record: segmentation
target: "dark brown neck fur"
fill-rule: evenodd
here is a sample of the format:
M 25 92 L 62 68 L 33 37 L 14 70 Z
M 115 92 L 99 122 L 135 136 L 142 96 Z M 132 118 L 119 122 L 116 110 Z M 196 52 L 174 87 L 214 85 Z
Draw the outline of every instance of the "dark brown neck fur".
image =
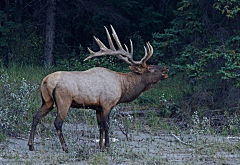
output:
M 121 74 L 120 77 L 121 77 L 122 85 L 122 95 L 118 103 L 130 102 L 134 100 L 139 97 L 141 93 L 154 87 L 156 83 L 160 81 L 160 77 L 161 76 L 157 76 L 158 78 L 151 76 L 148 74 L 144 74 L 142 75 L 131 72 L 129 73 Z

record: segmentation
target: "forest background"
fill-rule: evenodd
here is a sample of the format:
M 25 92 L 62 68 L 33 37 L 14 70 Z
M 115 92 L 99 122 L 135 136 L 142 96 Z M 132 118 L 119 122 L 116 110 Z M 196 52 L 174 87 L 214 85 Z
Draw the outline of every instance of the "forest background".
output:
M 0 52 L 1 74 L 1 117 L 1 130 L 8 130 L 6 134 L 15 135 L 19 132 L 15 129 L 21 121 L 14 119 L 20 115 L 31 122 L 31 117 L 41 103 L 39 91 L 35 92 L 43 77 L 56 70 L 84 70 L 98 66 L 105 67 L 116 71 L 127 72 L 127 65 L 114 57 L 102 57 L 83 62 L 88 55 L 87 47 L 98 52 L 98 47 L 93 39 L 94 35 L 107 44 L 107 38 L 103 26 L 113 25 L 122 43 L 129 45 L 129 39 L 133 40 L 134 54 L 135 61 L 141 59 L 144 53 L 143 47 L 148 40 L 152 45 L 155 53 L 147 63 L 171 66 L 167 85 L 163 83 L 155 88 L 154 92 L 142 95 L 133 103 L 142 106 L 156 107 L 163 110 L 158 114 L 167 117 L 178 117 L 184 128 L 190 121 L 191 115 L 196 111 L 200 114 L 208 114 L 214 125 L 222 124 L 229 127 L 229 121 L 222 123 L 224 117 L 234 116 L 234 120 L 239 119 L 240 87 L 240 2 L 235 0 L 114 0 L 4 0 L 0 2 Z M 211 115 L 217 111 L 221 117 L 211 119 Z M 167 94 L 158 93 L 163 85 Z M 239 121 L 235 125 L 239 134 Z M 14 126 L 9 122 L 15 120 Z M 26 131 L 30 128 L 25 125 Z M 30 109 L 31 115 L 27 114 Z M 35 95 L 39 95 L 37 99 Z

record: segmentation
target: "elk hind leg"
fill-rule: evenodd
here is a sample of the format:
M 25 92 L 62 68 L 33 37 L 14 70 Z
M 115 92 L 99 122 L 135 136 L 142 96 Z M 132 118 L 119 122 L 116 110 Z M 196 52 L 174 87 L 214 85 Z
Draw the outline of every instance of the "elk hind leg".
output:
M 54 124 L 58 135 L 62 146 L 63 151 L 68 152 L 68 148 L 64 139 L 64 137 L 62 131 L 62 126 L 64 119 L 61 118 L 59 114 L 58 114 L 55 120 Z
M 63 122 L 67 115 L 67 114 L 72 102 L 72 99 L 69 97 L 64 95 L 60 95 L 65 92 L 63 92 L 62 93 L 61 88 L 58 88 L 54 90 L 53 95 L 57 108 L 57 116 L 54 123 L 56 130 L 60 140 L 63 151 L 68 152 L 68 148 L 64 139 L 64 137 L 62 131 L 62 126 Z
M 53 109 L 53 103 L 51 106 L 47 106 L 44 102 L 43 105 L 41 107 L 33 117 L 33 122 L 31 128 L 29 139 L 28 146 L 29 146 L 29 150 L 32 151 L 34 150 L 34 136 L 37 124 Z

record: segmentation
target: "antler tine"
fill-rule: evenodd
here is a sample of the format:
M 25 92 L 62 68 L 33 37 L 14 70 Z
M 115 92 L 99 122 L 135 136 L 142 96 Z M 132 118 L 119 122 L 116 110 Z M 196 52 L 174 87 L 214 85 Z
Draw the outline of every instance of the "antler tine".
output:
M 147 49 L 144 45 L 145 55 L 141 60 L 140 62 L 141 62 L 143 66 L 146 66 L 146 61 L 151 57 L 153 53 L 153 49 L 150 43 L 148 42 L 146 43 L 147 47 Z M 147 50 L 148 47 L 148 52 Z
M 116 50 L 113 43 L 110 35 L 108 30 L 104 25 L 104 27 L 106 31 L 109 44 L 110 48 L 110 49 L 115 50 Z
M 141 60 L 140 62 L 143 63 L 147 57 L 148 53 L 147 50 L 148 49 L 144 46 L 143 45 L 145 54 L 144 56 Z
M 100 51 L 97 52 L 93 52 L 89 47 L 88 49 L 91 55 L 88 57 L 83 60 L 85 61 L 93 57 L 100 56 L 102 56 L 103 55 L 103 51 L 109 50 L 108 49 L 99 39 L 94 36 L 94 38 L 97 44 L 99 45 Z
M 149 48 L 150 52 L 150 53 L 148 57 L 148 60 L 153 54 L 153 48 L 149 42 L 148 43 Z
M 93 52 L 89 47 L 88 50 L 89 51 L 91 55 L 84 59 L 84 61 L 85 61 L 95 56 L 92 55 L 96 52 Z
M 127 48 L 126 44 L 124 44 L 126 50 L 129 54 L 128 46 Z
M 153 48 L 149 42 L 147 42 L 148 54 L 145 60 L 146 61 L 152 56 L 153 52 Z
M 88 47 L 89 48 L 87 48 L 91 55 L 95 53 Z
M 133 56 L 133 45 L 131 39 L 130 39 L 131 51 L 131 56 Z
M 113 27 L 111 26 L 113 25 L 110 25 L 112 30 L 112 35 L 115 40 L 117 45 L 119 49 L 119 50 L 123 50 L 121 43 Z
M 97 44 L 99 45 L 100 51 L 96 52 L 92 51 L 89 47 L 88 50 L 89 51 L 91 55 L 84 59 L 84 61 L 85 61 L 93 57 L 100 56 L 104 55 L 105 54 L 104 51 L 108 51 L 108 49 L 99 39 L 94 36 L 94 38 Z
M 104 27 L 106 31 L 109 44 L 110 48 L 111 49 L 115 51 L 116 51 L 116 50 L 113 43 L 110 35 L 108 30 L 104 25 Z M 120 55 L 117 55 L 115 56 L 122 60 L 126 62 L 127 64 L 131 65 L 132 64 L 128 59 L 127 57 L 124 57 Z M 116 36 L 118 35 L 116 33 L 113 27 L 111 26 L 113 25 L 110 25 L 114 32 L 115 32 Z M 117 43 L 118 43 L 115 38 L 114 38 Z M 118 37 L 117 36 L 118 41 L 119 41 Z M 127 48 L 126 45 L 125 47 Z M 120 44 L 121 46 L 121 43 Z
M 121 43 L 117 35 L 115 30 L 112 25 L 110 25 L 112 30 L 112 35 L 120 51 L 123 51 L 124 54 L 116 56 L 120 59 L 123 60 L 127 63 L 131 65 L 132 64 L 137 64 L 135 63 L 137 62 L 133 61 L 132 56 L 133 53 L 132 52 L 133 52 L 132 47 L 133 49 L 132 43 L 131 41 L 131 54 L 130 54 L 126 45 L 124 43 L 126 50 L 127 48 L 127 52 L 125 52 L 125 51 L 122 47 Z M 123 55 L 126 57 L 121 56 Z
M 108 49 L 99 39 L 94 36 L 94 38 L 100 49 L 101 50 L 107 50 Z

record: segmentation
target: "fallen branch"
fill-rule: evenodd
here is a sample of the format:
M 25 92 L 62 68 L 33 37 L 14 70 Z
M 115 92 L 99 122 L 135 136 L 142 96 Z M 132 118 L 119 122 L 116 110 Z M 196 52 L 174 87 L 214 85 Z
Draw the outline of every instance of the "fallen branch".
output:
M 121 116 L 134 115 L 141 115 L 151 112 L 158 112 L 161 110 L 140 110 L 138 111 L 118 111 L 117 116 Z
M 229 139 L 231 141 L 240 141 L 240 137 L 229 137 L 228 135 L 227 139 Z
M 122 133 L 126 136 L 128 142 L 129 139 L 128 134 L 128 127 L 127 127 L 123 124 L 118 124 L 118 126 Z M 123 125 L 124 128 L 122 128 Z
M 190 143 L 187 143 L 183 141 L 178 137 L 174 134 L 172 133 L 170 134 L 178 141 L 183 144 L 188 145 L 192 147 L 196 147 Z

